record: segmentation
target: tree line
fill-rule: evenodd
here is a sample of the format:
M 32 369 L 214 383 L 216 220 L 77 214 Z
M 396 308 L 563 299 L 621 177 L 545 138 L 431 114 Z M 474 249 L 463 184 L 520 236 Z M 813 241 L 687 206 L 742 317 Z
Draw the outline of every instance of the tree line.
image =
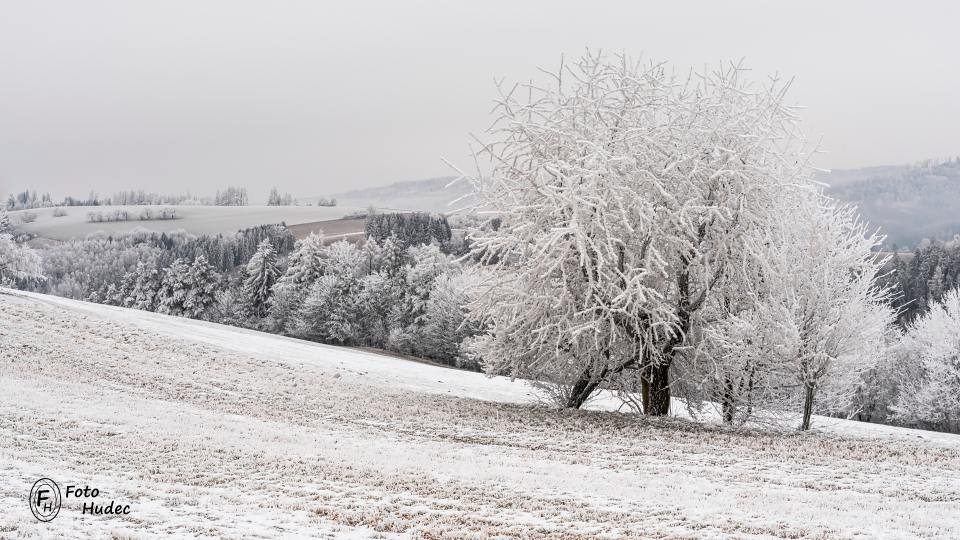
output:
M 422 357 L 462 368 L 479 369 L 478 360 L 470 354 L 468 345 L 478 328 L 465 320 L 467 296 L 476 273 L 462 265 L 433 238 L 408 234 L 414 229 L 400 229 L 380 242 L 371 237 L 360 246 L 344 241 L 327 244 L 321 232 L 296 242 L 288 229 L 280 224 L 247 229 L 231 235 L 193 235 L 182 232 L 165 233 L 133 232 L 116 235 L 98 234 L 32 250 L 10 239 L 9 246 L 18 248 L 17 261 L 29 253 L 31 265 L 17 263 L 18 273 L 4 272 L 0 277 L 7 285 L 76 299 L 223 323 L 333 344 L 374 347 Z
M 217 190 L 213 197 L 197 197 L 189 193 L 183 194 L 166 195 L 137 190 L 120 191 L 109 197 L 102 197 L 92 190 L 86 198 L 67 196 L 60 201 L 54 201 L 50 194 L 27 190 L 9 195 L 5 206 L 7 211 L 55 207 L 86 206 L 127 206 L 150 205 L 202 205 L 225 206 L 249 206 L 249 197 L 246 187 L 229 186 L 221 190 Z M 281 201 L 291 197 L 287 195 Z

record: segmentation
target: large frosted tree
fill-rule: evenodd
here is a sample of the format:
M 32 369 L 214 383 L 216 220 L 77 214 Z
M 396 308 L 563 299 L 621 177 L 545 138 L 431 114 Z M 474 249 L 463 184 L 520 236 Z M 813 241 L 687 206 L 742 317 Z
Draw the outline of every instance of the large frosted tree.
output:
M 571 386 L 566 406 L 579 407 L 598 386 L 618 378 L 628 369 L 641 375 L 644 411 L 661 416 L 670 410 L 671 366 L 687 349 L 716 286 L 747 287 L 758 279 L 751 264 L 762 252 L 759 232 L 780 223 L 776 202 L 815 189 L 793 109 L 783 102 L 786 86 L 775 80 L 762 87 L 744 80 L 742 67 L 734 65 L 682 78 L 668 74 L 666 66 L 589 53 L 572 64 L 562 66 L 541 83 L 502 88 L 491 138 L 477 153 L 491 164 L 473 176 L 479 209 L 496 215 L 498 221 L 472 231 L 472 250 L 486 265 L 486 276 L 471 311 L 474 319 L 492 330 L 481 351 L 489 372 L 560 381 Z

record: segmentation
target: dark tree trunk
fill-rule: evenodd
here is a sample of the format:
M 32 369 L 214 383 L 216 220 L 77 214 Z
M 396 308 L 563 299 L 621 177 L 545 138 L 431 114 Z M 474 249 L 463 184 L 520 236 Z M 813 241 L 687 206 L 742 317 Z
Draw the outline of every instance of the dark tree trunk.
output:
M 601 378 L 593 379 L 590 375 L 589 371 L 585 371 L 574 385 L 570 395 L 565 406 L 566 408 L 579 409 L 596 389 L 601 382 Z
M 612 376 L 618 374 L 630 366 L 637 365 L 637 359 L 631 359 L 615 366 L 603 368 L 598 375 L 594 375 L 590 369 L 585 369 L 571 390 L 570 396 L 564 407 L 576 409 L 580 408 L 598 387 Z M 609 353 L 607 353 L 607 359 L 609 362 Z
M 815 385 L 811 383 L 807 383 L 805 386 L 805 390 L 802 422 L 800 428 L 801 431 L 805 431 L 809 429 L 811 420 L 813 402 L 815 391 Z
M 664 363 L 651 366 L 650 371 L 650 393 L 649 406 L 647 414 L 654 416 L 664 416 L 668 415 L 670 407 L 669 364 Z
M 641 396 L 642 400 L 643 414 L 649 414 L 650 408 L 650 390 L 649 373 L 649 369 L 646 369 L 641 379 Z
M 722 412 L 723 422 L 726 424 L 732 424 L 734 419 L 736 408 L 734 400 L 733 385 L 733 381 L 727 378 L 724 387 L 724 394 L 722 400 Z

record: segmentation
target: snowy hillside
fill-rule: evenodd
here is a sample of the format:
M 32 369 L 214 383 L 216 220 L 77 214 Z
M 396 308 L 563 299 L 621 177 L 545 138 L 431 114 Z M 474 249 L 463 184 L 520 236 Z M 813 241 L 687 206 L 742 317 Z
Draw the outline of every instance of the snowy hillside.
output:
M 600 538 L 628 537 L 849 538 L 960 537 L 960 437 L 817 418 L 818 433 L 791 435 L 733 431 L 681 421 L 595 411 L 558 411 L 537 407 L 525 383 L 180 318 L 0 289 L 0 476 L 3 480 L 0 537 L 61 536 L 74 532 L 93 537 L 200 536 L 305 537 Z M 34 481 L 42 477 L 101 489 L 101 497 L 132 505 L 127 516 L 81 516 L 78 503 L 68 499 L 56 520 L 42 524 L 31 516 L 26 497 Z
M 829 184 L 831 195 L 839 200 L 856 205 L 864 218 L 874 226 L 879 226 L 888 237 L 888 245 L 895 243 L 900 247 L 909 250 L 924 238 L 948 240 L 960 232 L 960 159 L 918 165 L 877 167 L 849 170 L 838 170 L 822 176 L 821 180 Z

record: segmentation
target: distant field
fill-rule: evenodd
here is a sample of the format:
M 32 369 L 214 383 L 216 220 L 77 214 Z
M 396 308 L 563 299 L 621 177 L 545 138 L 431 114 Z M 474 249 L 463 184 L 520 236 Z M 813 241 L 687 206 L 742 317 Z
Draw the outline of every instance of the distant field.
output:
M 87 213 L 127 209 L 135 216 L 147 208 L 157 210 L 171 206 L 154 206 L 66 207 L 67 216 L 53 217 L 53 208 L 11 212 L 11 218 L 19 230 L 35 234 L 40 237 L 58 240 L 81 238 L 99 231 L 110 233 L 128 232 L 138 228 L 158 232 L 168 232 L 181 229 L 194 234 L 213 234 L 234 232 L 238 230 L 264 224 L 283 223 L 294 225 L 341 219 L 345 215 L 358 210 L 352 207 L 284 206 L 252 206 L 236 207 L 214 206 L 175 206 L 179 219 L 168 220 L 109 222 L 87 223 Z M 36 220 L 31 223 L 17 224 L 24 211 L 36 214 Z

